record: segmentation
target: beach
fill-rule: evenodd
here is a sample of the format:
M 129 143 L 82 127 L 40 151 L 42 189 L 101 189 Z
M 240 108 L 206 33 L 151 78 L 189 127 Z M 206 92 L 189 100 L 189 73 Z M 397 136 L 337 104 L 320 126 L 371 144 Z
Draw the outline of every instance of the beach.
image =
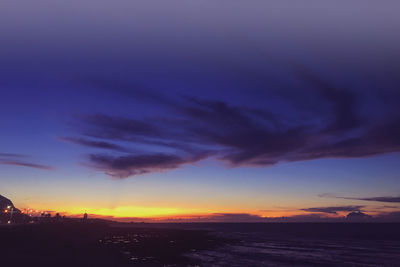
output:
M 227 223 L 155 224 L 129 223 L 66 223 L 62 224 L 52 223 L 49 224 L 15 225 L 0 227 L 0 237 L 1 261 L 3 266 L 339 266 L 395 266 L 400 260 L 400 228 L 398 224 L 290 223 Z

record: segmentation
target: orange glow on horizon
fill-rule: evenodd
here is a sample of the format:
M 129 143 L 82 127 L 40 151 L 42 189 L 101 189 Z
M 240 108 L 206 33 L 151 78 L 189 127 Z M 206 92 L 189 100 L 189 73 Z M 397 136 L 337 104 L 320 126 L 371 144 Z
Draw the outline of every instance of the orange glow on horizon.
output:
M 118 206 L 114 208 L 79 207 L 61 207 L 56 209 L 50 208 L 50 210 L 56 210 L 58 211 L 47 212 L 53 214 L 59 213 L 66 216 L 70 216 L 74 217 L 81 216 L 85 213 L 98 217 L 119 218 L 159 218 L 181 216 L 187 216 L 192 214 L 205 213 L 213 213 L 209 211 L 195 209 L 191 209 L 170 207 L 136 206 Z M 43 207 L 39 209 L 44 210 Z
M 58 205 L 55 207 L 44 207 L 43 204 L 33 207 L 25 207 L 26 211 L 34 216 L 40 216 L 41 212 L 49 213 L 53 216 L 57 213 L 63 216 L 72 217 L 82 217 L 85 212 L 92 218 L 106 219 L 118 221 L 124 221 L 128 222 L 137 220 L 152 221 L 183 220 L 181 221 L 212 220 L 224 219 L 226 215 L 245 215 L 254 216 L 257 221 L 257 216 L 264 218 L 286 218 L 295 216 L 310 215 L 314 214 L 293 207 L 286 209 L 279 209 L 259 210 L 255 209 L 251 210 L 238 208 L 216 207 L 212 209 L 204 209 L 187 207 L 149 206 L 136 206 L 124 205 L 112 207 L 99 207 L 87 205 L 77 206 L 64 206 Z M 338 218 L 347 216 L 347 212 L 339 212 L 336 214 L 317 214 L 323 218 Z M 236 217 L 240 220 L 241 217 Z
M 292 211 L 272 210 L 267 212 L 263 212 L 251 210 L 232 210 L 222 211 L 218 209 L 212 210 L 206 210 L 185 208 L 167 207 L 141 206 L 118 206 L 113 208 L 81 207 L 74 206 L 70 207 L 64 207 L 55 209 L 49 208 L 56 211 L 47 212 L 53 215 L 57 213 L 62 215 L 74 217 L 80 217 L 85 213 L 86 213 L 93 217 L 98 218 L 112 219 L 114 220 L 123 219 L 128 220 L 129 218 L 136 219 L 144 218 L 142 219 L 158 220 L 179 219 L 183 220 L 200 219 L 206 219 L 212 217 L 217 218 L 226 214 L 246 214 L 269 218 L 289 217 L 297 215 L 304 215 L 309 213 L 298 211 L 290 210 Z M 42 206 L 39 210 L 46 210 Z
M 93 214 L 103 216 L 110 216 L 118 218 L 119 217 L 133 217 L 148 218 L 164 216 L 189 213 L 193 212 L 192 210 L 188 210 L 176 208 L 162 207 L 153 207 L 131 206 L 119 206 L 115 208 L 85 208 L 84 211 L 89 214 Z M 82 208 L 75 208 L 75 207 L 68 210 L 68 213 L 73 214 L 78 214 L 82 213 Z

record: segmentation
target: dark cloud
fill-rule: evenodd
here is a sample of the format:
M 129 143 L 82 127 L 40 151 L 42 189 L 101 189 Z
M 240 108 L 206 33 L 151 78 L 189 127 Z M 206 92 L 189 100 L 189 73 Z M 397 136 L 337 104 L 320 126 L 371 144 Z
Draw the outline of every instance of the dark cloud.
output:
M 320 197 L 336 198 L 352 200 L 371 201 L 377 202 L 392 203 L 400 203 L 400 197 L 385 196 L 381 197 L 368 197 L 364 198 L 348 197 L 337 196 L 330 194 L 321 194 Z
M 143 174 L 151 172 L 160 172 L 175 169 L 186 164 L 194 163 L 206 157 L 207 156 L 201 154 L 194 156 L 191 155 L 186 157 L 159 153 L 159 154 L 138 155 L 120 156 L 114 156 L 94 154 L 90 155 L 90 161 L 93 167 L 104 172 L 112 177 L 120 179 L 131 176 Z
M 130 150 L 128 149 L 120 146 L 109 142 L 101 141 L 95 141 L 82 138 L 64 137 L 60 137 L 60 140 L 88 147 L 98 148 L 102 149 L 113 150 L 123 152 L 127 152 Z
M 78 117 L 78 129 L 84 136 L 105 140 L 100 142 L 86 141 L 86 139 L 77 139 L 73 141 L 88 146 L 105 148 L 124 152 L 124 147 L 116 147 L 106 140 L 128 142 L 126 148 L 133 143 L 146 146 L 151 151 L 162 151 L 181 160 L 184 153 L 184 158 L 195 158 L 199 151 L 213 151 L 207 155 L 213 156 L 233 167 L 244 166 L 271 166 L 281 162 L 290 162 L 329 158 L 359 158 L 400 151 L 400 109 L 391 107 L 391 113 L 378 120 L 361 113 L 367 104 L 363 91 L 338 87 L 301 67 L 296 67 L 294 76 L 299 77 L 300 83 L 296 89 L 291 89 L 291 97 L 283 98 L 284 104 L 292 107 L 280 109 L 275 103 L 268 101 L 271 94 L 260 94 L 260 98 L 265 97 L 265 106 L 248 105 L 234 105 L 226 101 L 217 101 L 191 96 L 175 95 L 175 98 L 149 91 L 125 83 L 101 81 L 99 87 L 113 89 L 132 98 L 142 94 L 141 100 L 156 103 L 158 108 L 168 108 L 157 116 L 148 116 L 137 113 L 131 116 L 121 116 L 102 114 L 87 115 Z M 140 153 L 131 157 L 147 158 L 149 153 Z M 133 171 L 132 174 L 148 173 L 152 168 L 145 167 L 146 171 Z M 307 105 L 302 105 L 298 102 L 309 98 Z M 299 96 L 299 100 L 295 100 L 293 96 Z M 91 157 L 91 161 L 95 161 L 97 157 Z M 142 169 L 137 164 L 136 169 Z M 385 103 L 384 99 L 377 100 Z
M 80 122 L 85 124 L 79 126 L 81 130 L 82 134 L 89 137 L 127 142 L 147 145 L 152 146 L 158 146 L 171 148 L 186 151 L 184 150 L 192 151 L 192 145 L 185 142 L 186 139 L 190 139 L 190 136 L 183 136 L 181 131 L 179 133 L 179 124 L 184 122 L 178 122 L 171 119 L 164 118 L 160 119 L 159 118 L 145 119 L 148 121 L 134 119 L 125 117 L 113 116 L 102 114 L 96 114 L 94 115 L 87 115 L 79 117 Z
M 400 203 L 400 197 L 372 197 L 370 198 L 358 198 L 359 199 L 357 200 L 372 201 L 380 202 L 395 203 Z M 347 198 L 350 199 L 357 199 L 357 198 Z
M 324 213 L 333 214 L 337 214 L 337 212 L 348 212 L 359 211 L 365 206 L 333 206 L 329 207 L 318 207 L 301 209 L 301 210 L 309 212 Z

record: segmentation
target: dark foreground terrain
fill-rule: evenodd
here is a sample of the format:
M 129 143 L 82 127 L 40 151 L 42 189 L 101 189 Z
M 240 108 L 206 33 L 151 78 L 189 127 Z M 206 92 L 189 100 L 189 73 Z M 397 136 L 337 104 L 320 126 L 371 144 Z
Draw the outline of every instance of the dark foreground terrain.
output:
M 204 249 L 211 250 L 222 244 L 222 240 L 211 236 L 205 231 L 200 231 L 177 229 L 164 229 L 141 226 L 137 227 L 114 227 L 103 224 L 88 224 L 71 223 L 67 224 L 45 224 L 10 226 L 0 226 L 0 266 L 132 266 L 195 266 L 199 260 L 189 258 L 183 254 Z
M 324 223 L 269 223 L 225 224 L 221 223 L 195 224 L 149 224 L 52 223 L 26 225 L 0 226 L 0 266 L 135 266 L 400 266 L 400 224 L 354 224 L 338 223 L 334 224 Z

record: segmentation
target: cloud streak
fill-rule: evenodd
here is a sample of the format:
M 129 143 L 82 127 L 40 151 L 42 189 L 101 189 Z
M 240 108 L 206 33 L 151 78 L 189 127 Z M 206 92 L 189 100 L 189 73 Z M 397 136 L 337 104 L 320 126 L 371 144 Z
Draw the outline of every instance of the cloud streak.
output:
M 361 209 L 365 206 L 332 206 L 328 207 L 317 207 L 300 209 L 303 211 L 319 213 L 336 214 L 339 212 L 346 212 L 361 211 Z
M 25 167 L 33 168 L 37 169 L 46 170 L 52 170 L 56 169 L 50 166 L 33 163 L 20 161 L 4 160 L 0 160 L 0 164 L 3 165 L 9 165 Z
M 199 155 L 191 157 L 180 157 L 175 155 L 163 154 L 134 155 L 124 156 L 114 156 L 94 154 L 89 156 L 93 168 L 103 171 L 108 175 L 114 178 L 121 179 L 136 175 L 144 174 L 152 172 L 161 172 L 176 169 L 183 165 L 194 163 L 204 158 L 206 155 Z
M 352 200 L 371 201 L 375 202 L 392 203 L 400 203 L 400 197 L 387 196 L 377 197 L 356 197 L 338 196 L 330 194 L 320 194 L 319 197 L 331 198 L 335 198 Z
M 400 197 L 373 197 L 369 198 L 360 198 L 357 200 L 372 201 L 380 202 L 393 203 L 400 203 Z M 357 199 L 355 198 L 346 198 L 349 199 Z
M 59 137 L 60 140 L 79 145 L 89 147 L 102 149 L 118 151 L 123 152 L 129 152 L 129 149 L 127 149 L 123 147 L 109 142 L 101 141 L 95 141 L 82 138 L 64 137 Z
M 31 158 L 27 155 L 12 153 L 0 153 L 0 165 L 8 165 L 24 167 L 39 169 L 44 170 L 55 170 L 55 168 L 51 166 L 39 164 L 25 160 Z

